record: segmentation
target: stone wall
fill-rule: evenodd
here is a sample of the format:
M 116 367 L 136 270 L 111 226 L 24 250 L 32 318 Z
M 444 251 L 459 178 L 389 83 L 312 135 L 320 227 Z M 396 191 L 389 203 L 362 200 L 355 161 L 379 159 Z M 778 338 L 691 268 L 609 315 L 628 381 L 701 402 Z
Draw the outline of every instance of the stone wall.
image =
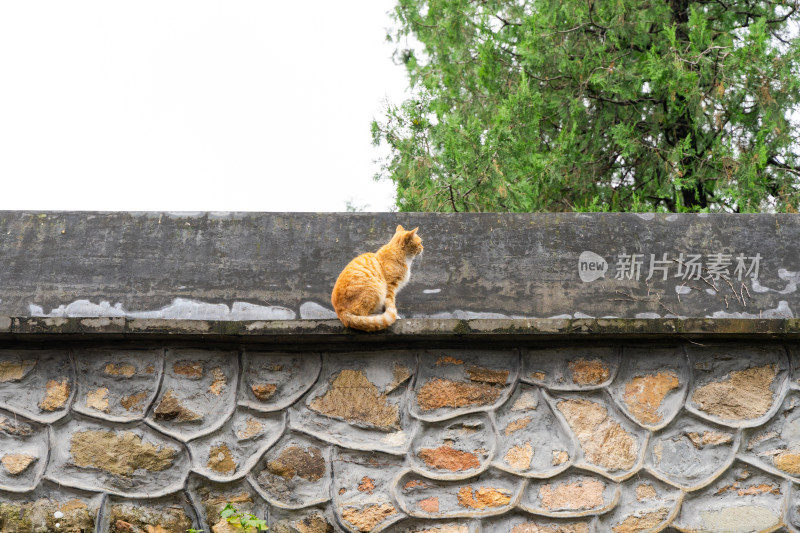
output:
M 145 336 L 120 338 L 91 335 L 59 341 L 61 323 L 53 320 L 34 336 L 6 336 L 0 355 L 0 532 L 175 532 L 193 528 L 229 533 L 218 514 L 226 503 L 267 518 L 272 532 L 562 533 L 672 531 L 800 531 L 800 347 L 793 341 L 758 340 L 729 342 L 713 337 L 646 342 L 634 335 L 604 342 L 578 342 L 566 332 L 558 342 L 515 342 L 515 336 L 483 345 L 453 335 L 440 348 L 408 349 L 401 338 L 367 349 L 352 340 L 287 351 L 260 338 L 234 342 L 221 336 L 202 342 L 189 336 L 155 341 Z
M 210 533 L 233 533 L 218 514 L 227 503 L 267 519 L 272 533 L 356 532 L 489 533 L 800 532 L 800 293 L 800 217 L 789 215 L 471 214 L 9 213 L 0 213 L 0 533 L 182 533 L 191 527 Z M 426 248 L 397 302 L 402 319 L 387 330 L 370 334 L 344 329 L 330 310 L 329 295 L 337 275 L 352 257 L 385 244 L 397 224 L 419 227 Z

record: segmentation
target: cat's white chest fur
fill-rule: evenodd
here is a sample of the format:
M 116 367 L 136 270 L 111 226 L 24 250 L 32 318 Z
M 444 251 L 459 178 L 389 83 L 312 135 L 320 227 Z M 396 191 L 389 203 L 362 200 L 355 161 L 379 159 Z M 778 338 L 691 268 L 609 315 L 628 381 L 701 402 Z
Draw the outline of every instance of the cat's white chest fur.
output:
M 406 271 L 403 277 L 398 285 L 397 292 L 401 289 L 407 284 L 410 279 L 411 266 L 413 261 L 413 257 L 406 257 Z

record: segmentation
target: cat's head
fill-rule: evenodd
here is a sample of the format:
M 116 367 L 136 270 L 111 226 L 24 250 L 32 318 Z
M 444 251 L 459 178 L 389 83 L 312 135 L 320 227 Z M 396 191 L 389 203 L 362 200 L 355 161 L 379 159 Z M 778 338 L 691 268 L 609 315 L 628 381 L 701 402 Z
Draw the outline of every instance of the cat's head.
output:
M 422 239 L 417 233 L 418 227 L 408 231 L 403 228 L 402 225 L 398 225 L 394 236 L 392 240 L 402 247 L 407 256 L 413 257 L 419 254 L 423 251 Z

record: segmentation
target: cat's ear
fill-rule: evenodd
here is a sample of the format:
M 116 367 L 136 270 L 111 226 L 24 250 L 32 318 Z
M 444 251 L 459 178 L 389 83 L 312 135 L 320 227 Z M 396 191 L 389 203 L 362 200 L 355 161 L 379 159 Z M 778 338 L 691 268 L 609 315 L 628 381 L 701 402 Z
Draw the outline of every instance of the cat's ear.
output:
M 410 237 L 416 234 L 419 228 L 417 227 L 408 232 Z
M 396 233 L 405 231 L 402 225 L 398 225 L 396 228 Z

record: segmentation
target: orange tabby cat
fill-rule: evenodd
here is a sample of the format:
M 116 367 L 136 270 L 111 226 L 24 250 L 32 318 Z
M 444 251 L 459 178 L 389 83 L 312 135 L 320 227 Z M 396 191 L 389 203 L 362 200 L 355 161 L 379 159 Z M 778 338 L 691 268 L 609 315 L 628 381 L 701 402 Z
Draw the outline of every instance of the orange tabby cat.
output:
M 396 294 L 410 279 L 410 266 L 415 256 L 422 252 L 421 238 L 417 234 L 418 227 L 406 232 L 399 224 L 392 239 L 375 253 L 365 253 L 352 260 L 339 275 L 332 292 L 332 303 L 335 311 L 345 326 L 366 331 L 375 331 L 391 326 L 397 319 Z

